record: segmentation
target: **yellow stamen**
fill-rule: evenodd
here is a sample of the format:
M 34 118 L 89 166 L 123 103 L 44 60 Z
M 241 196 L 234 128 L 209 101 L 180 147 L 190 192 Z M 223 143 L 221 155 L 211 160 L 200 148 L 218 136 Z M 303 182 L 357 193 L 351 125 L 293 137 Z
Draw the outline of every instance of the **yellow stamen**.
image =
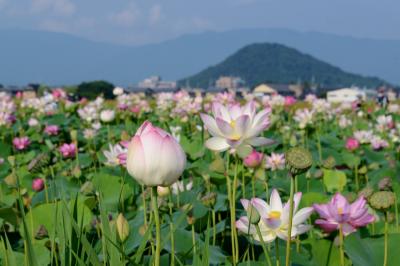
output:
M 341 214 L 339 215 L 343 214 L 343 210 L 340 206 L 338 209 L 338 214 Z
M 281 217 L 281 212 L 277 211 L 271 211 L 269 214 L 269 218 L 278 219 Z

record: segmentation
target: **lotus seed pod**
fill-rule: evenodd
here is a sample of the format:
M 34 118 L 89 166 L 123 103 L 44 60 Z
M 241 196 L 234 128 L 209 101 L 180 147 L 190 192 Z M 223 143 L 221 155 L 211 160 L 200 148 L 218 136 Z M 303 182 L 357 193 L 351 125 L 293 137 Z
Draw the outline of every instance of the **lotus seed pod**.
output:
M 374 192 L 373 188 L 369 187 L 367 187 L 363 188 L 360 192 L 359 190 L 358 196 L 360 197 L 363 197 L 367 199 L 371 196 Z
M 258 224 L 260 220 L 260 215 L 256 209 L 250 204 L 249 205 L 247 209 L 247 216 L 251 224 Z
M 201 199 L 203 204 L 208 207 L 213 207 L 215 205 L 217 194 L 213 192 L 211 193 L 209 193 L 206 195 Z
M 116 225 L 118 235 L 120 240 L 123 242 L 126 240 L 129 235 L 129 224 L 125 217 L 124 217 L 122 213 L 120 213 L 117 218 Z
M 366 166 L 365 165 L 363 166 L 360 168 L 359 168 L 358 172 L 359 174 L 363 174 L 363 175 L 367 173 L 368 170 Z
M 315 171 L 314 176 L 315 179 L 319 179 L 323 177 L 323 171 L 320 169 L 319 169 Z
M 393 192 L 387 191 L 378 191 L 380 192 L 376 192 L 370 197 L 369 201 L 372 207 L 378 210 L 382 210 L 384 211 L 388 209 L 393 205 L 395 204 L 395 195 Z
M 323 165 L 323 167 L 327 169 L 331 169 L 335 167 L 336 163 L 336 161 L 334 157 L 330 156 L 328 158 L 324 160 Z
M 169 195 L 170 194 L 170 190 L 169 187 L 157 186 L 157 193 L 159 197 L 165 197 Z
M 378 186 L 379 190 L 390 190 L 392 186 L 392 179 L 391 181 L 390 177 L 385 177 L 383 178 L 379 181 Z
M 312 157 L 311 153 L 307 150 L 301 147 L 294 147 L 287 151 L 285 157 L 288 170 L 294 175 L 298 175 L 303 173 L 307 171 L 312 165 Z

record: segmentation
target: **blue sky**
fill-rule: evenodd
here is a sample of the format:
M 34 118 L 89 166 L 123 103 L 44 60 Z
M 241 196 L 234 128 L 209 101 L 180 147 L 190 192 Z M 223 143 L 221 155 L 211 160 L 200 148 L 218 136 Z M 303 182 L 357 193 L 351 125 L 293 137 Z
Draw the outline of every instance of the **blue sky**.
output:
M 243 28 L 285 28 L 303 31 L 315 31 L 360 37 L 364 37 L 384 39 L 400 39 L 400 18 L 399 14 L 400 6 L 400 1 L 396 0 L 195 0 L 45 0 L 0 0 L 0 28 L 15 28 L 45 30 L 69 33 L 94 40 L 126 44 L 142 44 L 170 39 L 186 33 L 193 33 L 211 30 L 219 31 Z

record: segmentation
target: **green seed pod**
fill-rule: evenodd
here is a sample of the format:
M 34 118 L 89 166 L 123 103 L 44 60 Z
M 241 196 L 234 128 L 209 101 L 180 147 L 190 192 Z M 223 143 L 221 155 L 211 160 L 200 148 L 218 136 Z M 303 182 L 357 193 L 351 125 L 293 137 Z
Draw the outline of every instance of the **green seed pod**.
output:
M 371 206 L 376 209 L 384 211 L 390 208 L 391 206 L 395 204 L 395 199 L 396 201 L 395 195 L 393 192 L 387 191 L 378 191 L 380 192 L 376 192 L 370 197 L 369 201 Z
M 311 153 L 307 150 L 301 147 L 296 147 L 289 149 L 286 153 L 285 157 L 288 170 L 294 175 L 298 175 L 303 173 L 307 171 L 312 165 L 313 162 Z
M 323 165 L 323 167 L 327 169 L 331 169 L 335 167 L 336 163 L 336 161 L 334 157 L 330 156 L 328 158 L 324 160 Z
M 213 207 L 215 205 L 217 194 L 213 192 L 206 194 L 201 200 L 204 205 L 208 207 Z
M 247 216 L 249 220 L 250 223 L 255 225 L 259 223 L 261 217 L 257 210 L 250 204 L 249 205 L 247 209 Z
M 373 188 L 369 187 L 367 187 L 363 188 L 360 192 L 359 190 L 358 196 L 361 197 L 361 196 L 367 199 L 371 197 L 371 196 L 374 192 Z

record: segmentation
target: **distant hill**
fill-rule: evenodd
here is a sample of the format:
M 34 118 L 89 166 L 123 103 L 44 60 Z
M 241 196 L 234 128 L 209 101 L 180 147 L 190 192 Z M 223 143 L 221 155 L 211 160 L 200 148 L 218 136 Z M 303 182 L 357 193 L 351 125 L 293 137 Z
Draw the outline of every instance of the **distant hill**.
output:
M 314 32 L 303 32 L 281 29 L 243 29 L 220 32 L 208 32 L 184 35 L 180 37 L 159 43 L 136 46 L 128 46 L 91 41 L 68 34 L 40 31 L 11 29 L 7 30 L 0 29 L 0 83 L 6 85 L 25 85 L 29 83 L 46 83 L 50 85 L 56 85 L 77 84 L 83 81 L 104 79 L 118 85 L 126 85 L 135 83 L 151 75 L 160 75 L 167 80 L 174 80 L 181 79 L 198 72 L 210 65 L 216 64 L 242 47 L 252 43 L 271 42 L 283 44 L 297 49 L 329 63 L 337 66 L 344 70 L 365 75 L 378 76 L 392 83 L 400 84 L 400 40 L 379 40 L 359 38 Z
M 221 76 L 238 76 L 244 79 L 251 88 L 263 82 L 278 83 L 292 83 L 308 81 L 315 79 L 320 84 L 326 87 L 348 86 L 355 85 L 371 87 L 378 86 L 386 82 L 378 78 L 372 77 L 366 77 L 346 72 L 337 67 L 331 65 L 306 54 L 302 53 L 295 49 L 280 44 L 260 43 L 246 46 L 227 58 L 222 62 L 214 66 L 209 67 L 199 73 L 180 81 L 182 85 L 187 83 L 196 87 L 206 87 Z

